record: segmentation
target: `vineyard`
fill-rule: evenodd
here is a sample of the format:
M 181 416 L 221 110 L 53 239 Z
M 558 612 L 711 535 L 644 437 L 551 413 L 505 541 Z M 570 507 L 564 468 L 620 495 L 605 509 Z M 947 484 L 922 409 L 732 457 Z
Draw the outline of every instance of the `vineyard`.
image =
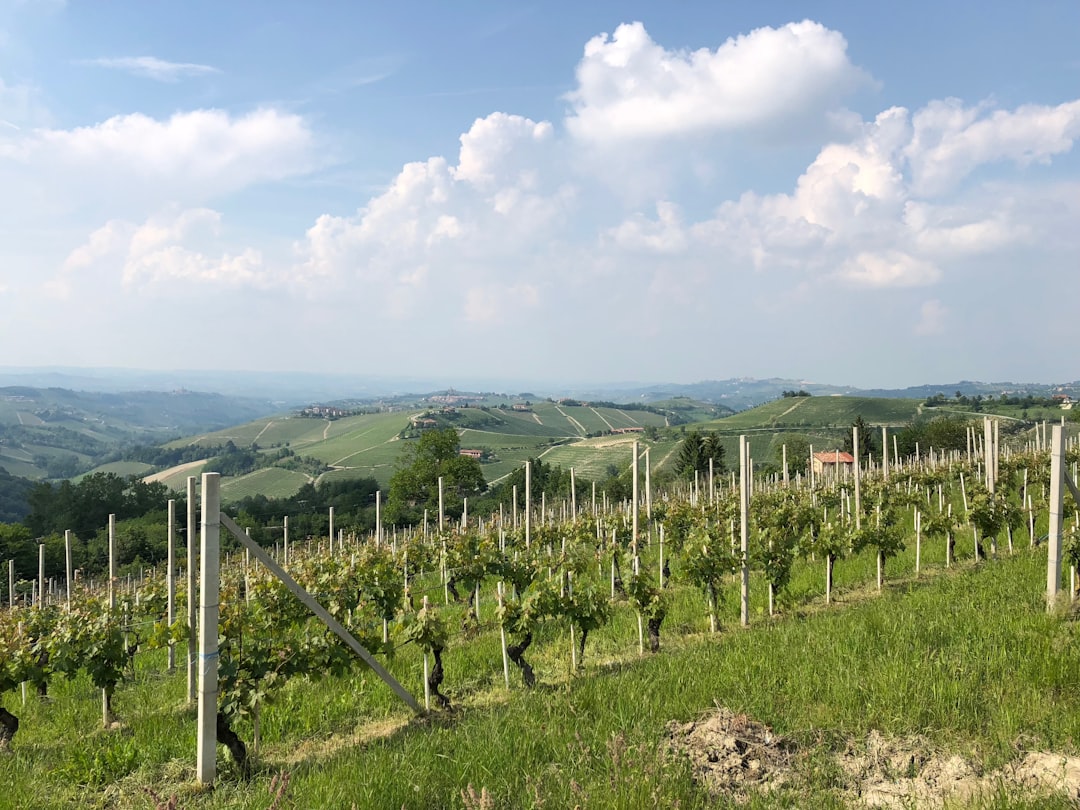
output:
M 217 623 L 213 649 L 218 679 L 212 717 L 222 754 L 212 793 L 197 785 L 194 663 L 196 629 L 188 623 L 190 563 L 125 584 L 115 578 L 103 592 L 85 582 L 38 583 L 21 605 L 13 582 L 0 621 L 0 806 L 213 807 L 414 807 L 713 806 L 750 795 L 763 806 L 785 806 L 809 789 L 822 795 L 821 806 L 846 806 L 849 788 L 820 753 L 872 728 L 895 734 L 930 733 L 936 746 L 976 749 L 987 767 L 1008 763 L 1019 744 L 1075 749 L 1080 729 L 1080 659 L 1068 610 L 1047 611 L 1047 546 L 1060 547 L 1068 567 L 1068 601 L 1075 597 L 1080 535 L 1076 513 L 1056 526 L 1051 452 L 1043 441 L 999 450 L 991 430 L 966 453 L 925 454 L 789 479 L 785 472 L 754 480 L 743 441 L 739 476 L 702 477 L 663 493 L 639 483 L 640 447 L 630 444 L 634 498 L 540 505 L 528 490 L 502 516 L 447 522 L 440 514 L 416 528 L 380 527 L 366 537 L 340 532 L 264 550 L 408 693 L 405 702 L 268 568 L 243 552 L 221 559 Z M 713 796 L 687 762 L 663 747 L 664 723 L 694 719 L 718 701 L 805 739 L 796 782 L 759 796 L 749 771 L 740 787 Z M 1080 452 L 1070 443 L 1058 463 L 1076 466 Z M 1059 794 L 1031 806 L 1072 806 Z

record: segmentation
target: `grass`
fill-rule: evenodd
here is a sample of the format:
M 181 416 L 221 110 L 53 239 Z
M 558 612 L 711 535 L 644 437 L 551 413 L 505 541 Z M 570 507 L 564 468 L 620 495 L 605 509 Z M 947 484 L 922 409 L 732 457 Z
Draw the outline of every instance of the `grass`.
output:
M 829 427 L 849 429 L 856 417 L 861 415 L 869 425 L 904 425 L 920 412 L 921 400 L 907 399 L 842 397 L 815 397 L 783 398 L 702 425 L 703 429 L 734 432 L 754 430 L 799 429 Z
M 466 785 L 488 789 L 495 807 L 724 807 L 696 786 L 685 763 L 662 755 L 666 722 L 690 720 L 717 703 L 741 711 L 796 739 L 802 747 L 799 794 L 755 798 L 756 807 L 804 806 L 809 795 L 817 806 L 843 806 L 823 755 L 876 729 L 887 735 L 925 734 L 935 744 L 993 768 L 1015 757 L 1018 747 L 1075 753 L 1080 728 L 1080 628 L 1073 616 L 1050 616 L 1044 610 L 1045 555 L 1028 549 L 975 567 L 968 558 L 945 571 L 940 543 L 925 545 L 923 576 L 914 578 L 912 547 L 889 563 L 885 593 L 872 591 L 873 559 L 868 553 L 837 563 L 835 606 L 823 607 L 821 563 L 797 563 L 783 618 L 766 617 L 763 583 L 753 579 L 750 630 L 737 630 L 737 585 L 724 590 L 721 633 L 709 635 L 703 599 L 696 590 L 676 584 L 660 655 L 638 657 L 636 615 L 623 603 L 609 624 L 589 637 L 584 672 L 570 677 L 567 629 L 547 623 L 529 652 L 542 686 L 525 692 L 515 671 L 509 693 L 503 685 L 497 632 L 467 639 L 457 630 L 459 607 L 448 608 L 454 637 L 446 654 L 446 690 L 459 708 L 452 714 L 414 720 L 369 671 L 345 679 L 293 680 L 263 713 L 261 767 L 251 783 L 238 782 L 225 762 L 218 789 L 207 794 L 193 790 L 194 714 L 182 707 L 184 676 L 164 677 L 162 653 L 140 655 L 136 679 L 121 688 L 115 703 L 125 725 L 118 731 L 100 731 L 100 700 L 85 678 L 53 681 L 50 702 L 4 700 L 24 720 L 11 755 L 0 756 L 0 807 L 154 807 L 146 787 L 165 797 L 175 791 L 183 808 L 267 808 L 272 775 L 289 771 L 288 799 L 297 807 L 463 807 Z M 388 666 L 413 694 L 422 694 L 420 655 L 405 645 Z M 492 594 L 485 592 L 481 620 L 492 620 Z M 1027 807 L 1064 807 L 1068 804 L 1045 799 Z M 424 587 L 438 600 L 442 590 L 430 578 Z M 971 555 L 962 538 L 958 553 Z M 239 731 L 250 742 L 250 726 Z

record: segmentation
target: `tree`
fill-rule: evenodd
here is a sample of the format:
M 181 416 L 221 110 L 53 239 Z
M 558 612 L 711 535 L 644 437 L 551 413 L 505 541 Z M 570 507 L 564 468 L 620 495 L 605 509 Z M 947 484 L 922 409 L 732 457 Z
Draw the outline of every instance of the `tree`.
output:
M 487 489 L 479 460 L 460 455 L 460 442 L 456 429 L 426 430 L 415 443 L 409 445 L 399 458 L 396 471 L 391 478 L 387 507 L 388 522 L 402 524 L 415 523 L 422 519 L 424 508 L 434 513 L 439 508 L 438 481 L 441 476 L 444 484 L 444 510 L 449 517 L 459 517 L 463 510 L 463 499 L 477 495 Z
M 858 431 L 859 451 L 860 457 L 864 459 L 872 456 L 876 451 L 878 446 L 875 442 L 874 435 L 869 426 L 866 424 L 861 415 L 858 415 L 851 426 Z M 844 451 L 854 455 L 853 438 L 852 431 L 848 431 L 844 438 Z
M 714 472 L 719 473 L 725 471 L 724 462 L 725 450 L 719 435 L 714 432 L 704 434 L 696 430 L 687 432 L 683 441 L 679 448 L 675 466 L 677 474 L 693 479 L 695 472 L 704 474 L 708 472 L 710 459 L 712 459 Z

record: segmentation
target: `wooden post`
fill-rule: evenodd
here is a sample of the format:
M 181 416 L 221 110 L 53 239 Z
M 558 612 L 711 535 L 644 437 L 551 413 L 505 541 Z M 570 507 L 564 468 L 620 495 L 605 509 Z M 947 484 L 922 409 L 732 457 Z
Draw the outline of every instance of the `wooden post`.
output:
M 531 542 L 531 461 L 526 461 L 525 468 L 525 496 L 524 494 L 525 509 L 524 520 L 526 549 L 530 548 Z
M 334 506 L 329 506 L 329 531 L 328 533 L 329 549 L 330 556 L 333 556 L 334 550 L 334 534 L 335 524 Z
M 45 572 L 45 543 L 39 544 L 39 561 L 38 584 L 38 597 L 35 603 L 35 608 L 40 608 L 44 606 L 46 591 Z
M 187 481 L 187 502 L 186 531 L 187 553 L 187 611 L 188 633 L 187 690 L 187 703 L 194 703 L 196 699 L 196 641 L 197 620 L 196 615 L 196 521 L 197 517 L 196 502 L 196 476 L 188 476 Z
M 445 518 L 444 505 L 444 480 L 442 476 L 438 476 L 438 526 L 440 533 L 443 531 Z
M 108 594 L 110 611 L 116 607 L 115 583 L 116 579 L 115 529 L 115 514 L 110 514 L 108 518 L 108 523 L 109 583 Z
M 73 569 L 72 562 L 72 553 L 71 530 L 65 530 L 65 552 L 66 574 L 66 599 L 67 607 L 70 611 L 71 605 Z
M 635 440 L 632 446 L 633 450 L 632 469 L 632 542 L 634 558 L 635 575 L 638 555 L 639 521 L 639 490 L 638 481 L 639 459 L 639 443 Z
M 749 626 L 749 560 L 748 556 L 749 508 L 749 493 L 750 489 L 749 474 L 749 445 L 745 435 L 741 435 L 739 444 L 740 448 L 740 514 L 741 560 L 741 605 L 740 618 L 742 626 Z
M 645 482 L 646 516 L 651 523 L 652 517 L 652 504 L 651 473 L 650 448 L 646 447 L 644 452 L 645 468 L 644 472 Z M 651 541 L 651 527 L 650 529 L 650 543 Z
M 202 509 L 200 563 L 199 646 L 199 668 L 197 730 L 197 781 L 205 786 L 211 784 L 216 776 L 218 669 L 218 643 L 220 552 L 220 473 L 202 473 Z
M 176 503 L 174 499 L 169 499 L 167 505 L 167 569 L 166 573 L 167 585 L 167 620 L 170 628 L 175 621 L 175 602 L 176 592 L 175 571 L 176 567 L 175 552 L 175 507 Z M 175 670 L 175 643 L 170 641 L 168 647 L 167 671 L 171 673 Z
M 1062 438 L 1062 426 L 1055 424 L 1052 428 L 1048 549 L 1047 592 L 1047 609 L 1053 611 L 1058 598 L 1061 575 L 1063 509 L 1064 467 L 1064 454 Z
M 376 495 L 376 512 L 375 535 L 375 541 L 376 549 L 380 549 L 382 540 L 381 495 L 381 490 L 377 490 Z
M 500 635 L 502 656 L 505 686 L 508 690 L 510 687 L 510 681 L 508 663 L 508 654 L 506 638 L 505 628 L 500 621 Z M 503 582 L 499 581 L 497 584 L 497 595 L 500 612 L 503 606 L 504 594 L 503 590 L 504 588 Z
M 861 473 L 859 435 L 859 431 L 857 427 L 852 427 L 853 441 L 855 509 L 855 522 L 857 530 L 861 528 Z M 883 462 L 886 479 L 887 477 L 887 447 L 883 447 Z
M 888 435 L 887 437 L 887 428 L 882 425 L 882 474 L 883 480 L 887 481 L 889 478 Z M 858 464 L 858 457 L 856 454 L 856 464 Z

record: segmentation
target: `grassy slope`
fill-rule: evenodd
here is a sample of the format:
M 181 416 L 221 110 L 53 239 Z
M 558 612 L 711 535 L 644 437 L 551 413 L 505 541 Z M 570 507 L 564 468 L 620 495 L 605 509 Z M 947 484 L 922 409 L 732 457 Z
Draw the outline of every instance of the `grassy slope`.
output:
M 880 598 L 864 589 L 874 566 L 869 556 L 844 561 L 837 567 L 838 606 L 821 609 L 819 566 L 798 564 L 791 590 L 800 606 L 774 622 L 762 617 L 762 589 L 756 579 L 750 631 L 731 629 L 737 610 L 735 587 L 726 588 L 723 612 L 727 628 L 713 638 L 704 633 L 703 601 L 697 592 L 680 586 L 664 630 L 664 653 L 637 658 L 635 615 L 623 606 L 609 625 L 590 637 L 585 673 L 567 681 L 566 633 L 547 625 L 529 652 L 543 686 L 532 692 L 502 689 L 497 633 L 467 641 L 456 633 L 446 656 L 446 689 L 460 708 L 453 716 L 413 722 L 371 673 L 349 679 L 291 683 L 263 716 L 263 769 L 250 785 L 236 782 L 225 764 L 219 789 L 209 794 L 190 793 L 195 744 L 193 712 L 180 710 L 184 676 L 163 677 L 161 654 L 143 656 L 136 683 L 123 686 L 114 703 L 126 722 L 123 731 L 100 732 L 100 699 L 83 676 L 72 682 L 55 680 L 50 704 L 6 702 L 24 719 L 12 756 L 0 758 L 0 807 L 151 806 L 145 785 L 165 796 L 177 790 L 184 808 L 266 808 L 271 774 L 290 771 L 289 798 L 301 807 L 461 807 L 460 791 L 468 784 L 489 789 L 497 807 L 720 807 L 692 783 L 687 767 L 659 755 L 666 721 L 690 719 L 719 703 L 768 723 L 805 746 L 799 767 L 805 782 L 796 796 L 755 802 L 763 807 L 838 805 L 831 773 L 814 751 L 845 745 L 875 728 L 888 735 L 924 733 L 936 744 L 994 767 L 1014 756 L 1016 745 L 1073 752 L 1080 735 L 1080 628 L 1070 619 L 1046 616 L 1042 601 L 1046 557 L 1033 551 L 974 567 L 968 562 L 913 580 L 910 551 L 890 564 L 891 584 Z M 419 694 L 421 662 L 414 649 L 406 645 L 389 665 L 406 687 Z M 925 564 L 941 566 L 935 549 L 927 548 Z M 490 596 L 486 595 L 482 618 L 491 620 Z M 1046 802 L 1031 806 L 1068 807 L 1066 802 Z
M 528 458 L 542 456 L 553 463 L 569 466 L 581 461 L 579 472 L 585 476 L 603 478 L 610 463 L 623 464 L 634 436 L 599 439 L 584 439 L 587 433 L 632 426 L 664 426 L 664 417 L 646 412 L 578 406 L 561 406 L 547 401 L 535 403 L 531 411 L 459 409 L 455 419 L 443 419 L 445 425 L 457 427 L 463 448 L 489 449 L 497 460 L 483 464 L 484 475 L 491 483 L 521 466 Z M 311 456 L 335 468 L 321 479 L 374 477 L 386 488 L 405 444 L 397 435 L 408 426 L 409 418 L 423 411 L 399 412 L 354 416 L 334 421 L 288 417 L 266 418 L 225 430 L 171 442 L 170 447 L 194 445 L 213 447 L 232 441 L 241 448 L 254 442 L 269 450 L 287 443 L 298 455 Z M 272 490 L 263 491 L 268 496 L 289 495 L 306 480 L 301 476 L 277 478 L 248 478 L 252 482 L 273 480 Z M 250 486 L 226 483 L 222 492 L 229 499 L 253 492 Z M 166 483 L 177 488 L 184 486 L 190 469 L 166 477 Z M 659 452 L 666 457 L 672 441 L 664 441 Z
M 895 399 L 848 397 L 799 397 L 776 400 L 725 418 L 704 423 L 703 428 L 721 431 L 795 429 L 830 427 L 848 428 L 860 414 L 869 425 L 902 425 L 920 413 L 920 401 L 912 399 Z

